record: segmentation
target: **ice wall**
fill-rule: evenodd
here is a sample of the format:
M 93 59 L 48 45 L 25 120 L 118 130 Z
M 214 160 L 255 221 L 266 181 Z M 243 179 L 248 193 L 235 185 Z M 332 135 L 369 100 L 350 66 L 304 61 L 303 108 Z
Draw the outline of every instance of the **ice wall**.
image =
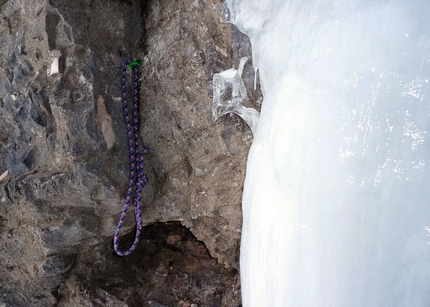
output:
M 259 69 L 264 98 L 260 120 L 249 156 L 243 201 L 244 219 L 241 252 L 242 295 L 244 307 L 279 306 L 340 306 L 430 306 L 430 96 L 430 2 L 426 0 L 397 1 L 321 0 L 297 1 L 227 0 L 231 21 L 250 37 L 253 48 L 253 62 Z

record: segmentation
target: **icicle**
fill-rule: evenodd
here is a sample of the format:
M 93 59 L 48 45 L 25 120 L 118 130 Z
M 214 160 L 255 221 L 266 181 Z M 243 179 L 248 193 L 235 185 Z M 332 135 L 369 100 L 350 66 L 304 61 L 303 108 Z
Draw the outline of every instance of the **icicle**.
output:
M 232 68 L 217 74 L 214 74 L 213 79 L 213 94 L 212 117 L 214 121 L 219 117 L 228 113 L 234 113 L 240 116 L 248 125 L 254 134 L 255 134 L 259 118 L 259 112 L 252 108 L 247 108 L 242 105 L 244 99 L 247 99 L 247 92 L 243 82 L 242 75 L 244 66 L 249 58 L 246 57 L 241 58 L 238 70 Z

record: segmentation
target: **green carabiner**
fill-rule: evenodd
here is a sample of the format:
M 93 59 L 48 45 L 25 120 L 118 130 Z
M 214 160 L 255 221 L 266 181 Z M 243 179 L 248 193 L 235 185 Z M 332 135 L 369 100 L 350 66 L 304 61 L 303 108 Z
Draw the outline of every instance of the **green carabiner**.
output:
M 128 64 L 131 69 L 135 69 L 134 68 L 139 66 L 143 63 L 142 62 L 141 60 L 136 60 L 134 61 L 130 61 L 130 63 Z

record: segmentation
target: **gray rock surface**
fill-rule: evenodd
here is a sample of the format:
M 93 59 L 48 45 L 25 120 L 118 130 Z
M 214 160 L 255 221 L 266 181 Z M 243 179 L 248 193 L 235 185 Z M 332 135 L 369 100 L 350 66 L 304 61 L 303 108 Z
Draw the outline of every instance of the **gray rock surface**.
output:
M 140 290 L 140 285 L 126 282 L 115 291 L 102 281 L 125 278 L 131 271 L 110 269 L 123 260 L 134 274 L 145 274 L 138 267 L 137 256 L 127 260 L 113 256 L 111 240 L 123 205 L 128 179 L 128 150 L 122 112 L 119 83 L 122 63 L 127 58 L 143 59 L 141 70 L 141 139 L 151 150 L 147 156 L 145 169 L 150 181 L 144 192 L 144 224 L 178 221 L 206 246 L 210 254 L 219 264 L 219 271 L 227 270 L 223 284 L 224 297 L 217 301 L 220 306 L 235 306 L 240 304 L 238 273 L 238 258 L 241 223 L 241 199 L 247 154 L 252 138 L 251 131 L 239 117 L 226 116 L 213 123 L 211 119 L 212 90 L 211 83 L 213 74 L 236 65 L 241 56 L 250 55 L 250 45 L 243 36 L 229 24 L 221 23 L 221 1 L 211 0 L 146 1 L 108 0 L 16 0 L 1 0 L 0 5 L 0 174 L 8 170 L 12 178 L 0 184 L 0 301 L 9 306 L 143 306 L 156 306 Z M 245 68 L 244 77 L 251 103 L 258 107 L 259 94 L 252 91 L 253 71 L 249 63 Z M 124 229 L 124 243 L 133 232 L 133 213 L 129 212 Z M 185 302 L 176 297 L 175 306 L 187 306 Z

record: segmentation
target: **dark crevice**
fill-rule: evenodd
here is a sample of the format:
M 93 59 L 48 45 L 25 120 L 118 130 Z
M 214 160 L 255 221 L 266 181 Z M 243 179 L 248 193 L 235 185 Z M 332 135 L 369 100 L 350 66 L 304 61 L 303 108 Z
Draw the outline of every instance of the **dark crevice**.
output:
M 95 293 L 98 288 L 114 295 L 118 300 L 129 302 L 131 306 L 154 306 L 155 302 L 163 306 L 186 306 L 187 302 L 191 305 L 219 307 L 222 303 L 224 294 L 231 285 L 231 281 L 238 272 L 234 269 L 226 269 L 215 259 L 211 257 L 204 243 L 196 239 L 192 233 L 179 222 L 159 222 L 147 226 L 143 228 L 139 245 L 133 253 L 126 257 L 119 257 L 113 253 L 111 238 L 105 243 L 103 250 L 111 252 L 106 257 L 106 262 L 103 269 L 94 268 L 91 262 L 86 261 L 92 257 L 88 254 L 80 259 L 80 266 L 76 271 L 86 273 L 91 272 L 90 279 L 83 283 L 83 287 Z M 134 238 L 134 230 L 120 238 L 120 247 L 125 250 L 130 246 Z M 78 278 L 85 278 L 76 273 Z
M 46 15 L 46 21 L 45 19 L 46 25 L 46 31 L 48 39 L 48 45 L 50 50 L 53 50 L 57 48 L 56 39 L 57 34 L 56 33 L 57 26 L 60 20 L 60 17 L 56 11 L 52 10 L 53 11 L 48 11 Z

